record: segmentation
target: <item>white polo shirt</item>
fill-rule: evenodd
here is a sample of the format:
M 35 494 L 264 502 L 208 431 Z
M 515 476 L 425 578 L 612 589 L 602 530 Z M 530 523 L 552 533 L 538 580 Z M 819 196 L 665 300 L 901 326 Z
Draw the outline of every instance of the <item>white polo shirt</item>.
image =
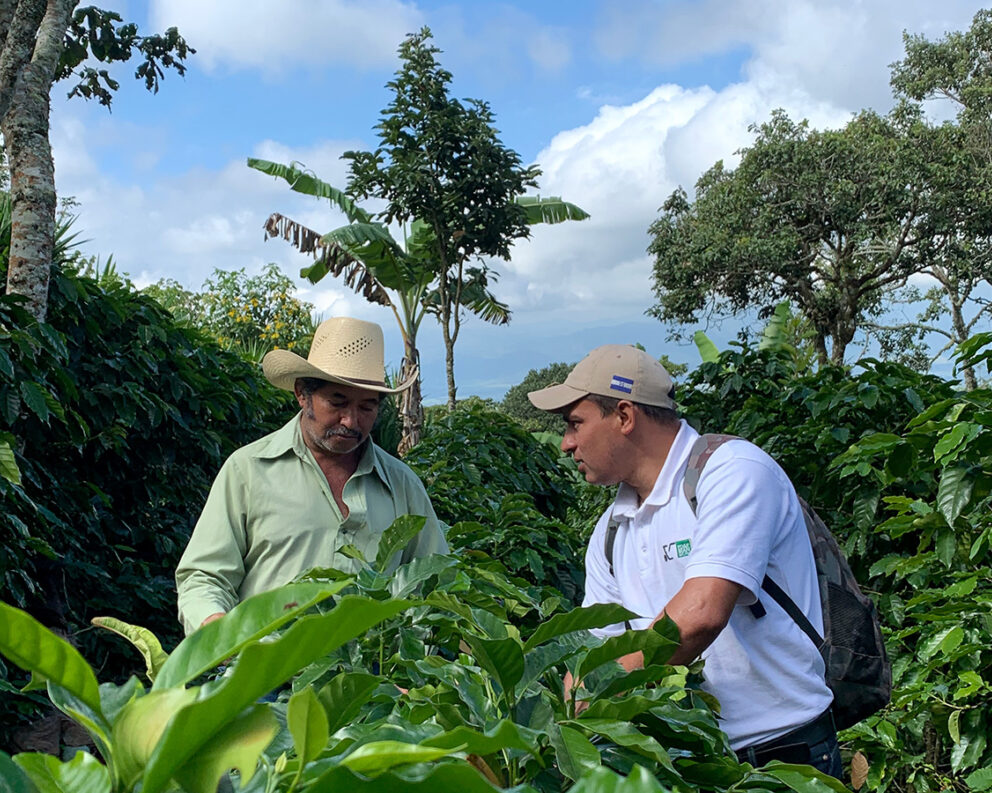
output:
M 793 600 L 822 634 L 822 616 L 814 560 L 799 502 L 791 482 L 776 462 L 758 447 L 744 440 L 728 441 L 712 453 L 697 484 L 697 516 L 693 514 L 682 488 L 690 450 L 699 434 L 683 422 L 651 493 L 638 507 L 636 491 L 622 483 L 612 507 L 598 521 L 586 553 L 586 587 L 584 605 L 607 602 L 619 603 L 640 616 L 631 626 L 646 629 L 689 578 L 719 577 L 745 587 L 727 626 L 701 655 L 705 662 L 703 687 L 721 702 L 721 725 L 735 750 L 774 739 L 816 718 L 830 706 L 833 696 L 824 681 L 824 661 L 810 639 L 760 586 L 766 572 Z M 615 575 L 611 577 L 603 546 L 610 513 L 619 522 L 613 554 Z M 767 613 L 757 620 L 748 607 L 759 598 Z M 623 624 L 592 632 L 601 637 L 623 633 Z

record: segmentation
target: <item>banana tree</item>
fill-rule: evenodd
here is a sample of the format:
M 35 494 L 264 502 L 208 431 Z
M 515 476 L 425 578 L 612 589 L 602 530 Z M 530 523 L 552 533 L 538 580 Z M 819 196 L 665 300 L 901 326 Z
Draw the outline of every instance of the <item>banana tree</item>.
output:
M 487 286 L 496 274 L 483 264 L 460 272 L 458 283 L 451 283 L 451 273 L 445 273 L 446 281 L 441 289 L 441 269 L 433 253 L 436 248 L 430 227 L 416 218 L 404 230 L 403 244 L 398 243 L 384 224 L 377 221 L 346 194 L 293 163 L 289 166 L 249 157 L 248 166 L 286 181 L 293 191 L 325 199 L 344 213 L 349 223 L 323 235 L 279 213 L 273 213 L 265 223 L 266 237 L 282 237 L 303 253 L 314 255 L 315 262 L 300 273 L 314 284 L 329 274 L 338 278 L 371 303 L 387 306 L 392 310 L 405 345 L 399 380 L 409 378 L 420 366 L 416 335 L 427 312 L 440 317 L 442 294 L 455 294 L 457 305 L 494 324 L 506 324 L 510 317 L 509 308 L 494 296 Z M 528 223 L 553 223 L 589 217 L 583 210 L 556 197 L 522 196 L 516 200 L 525 208 Z M 403 424 L 403 438 L 399 446 L 401 453 L 419 441 L 423 415 L 419 378 L 403 395 L 400 408 Z
M 399 376 L 400 381 L 405 381 L 419 369 L 418 331 L 427 309 L 426 297 L 437 275 L 431 261 L 424 254 L 429 249 L 424 238 L 427 228 L 415 221 L 406 232 L 403 246 L 397 242 L 384 224 L 377 222 L 343 192 L 298 167 L 295 163 L 286 165 L 249 157 L 249 167 L 285 180 L 293 191 L 327 200 L 346 215 L 348 224 L 323 234 L 278 213 L 273 213 L 265 223 L 266 237 L 282 237 L 303 253 L 314 255 L 315 263 L 301 270 L 301 275 L 315 284 L 328 275 L 338 278 L 369 302 L 389 307 L 392 311 L 404 343 L 404 353 Z M 419 441 L 423 415 L 420 381 L 419 376 L 413 386 L 402 394 L 400 408 L 404 433 L 399 448 L 401 453 Z

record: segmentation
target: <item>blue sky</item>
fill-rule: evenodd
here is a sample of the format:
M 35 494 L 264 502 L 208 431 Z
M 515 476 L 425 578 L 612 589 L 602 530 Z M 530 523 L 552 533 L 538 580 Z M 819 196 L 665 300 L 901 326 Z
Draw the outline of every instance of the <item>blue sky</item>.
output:
M 454 75 L 452 94 L 489 101 L 505 143 L 542 168 L 541 194 L 564 196 L 593 214 L 587 222 L 535 228 L 531 240 L 517 243 L 512 261 L 494 264 L 502 276 L 494 290 L 515 312 L 510 326 L 496 327 L 468 319 L 455 351 L 458 392 L 498 398 L 533 367 L 577 359 L 597 344 L 639 342 L 651 352 L 696 365 L 696 349 L 669 342 L 667 328 L 643 314 L 652 303 L 647 230 L 663 201 L 679 184 L 687 188 L 719 158 L 733 164 L 735 151 L 751 140 L 746 128 L 779 107 L 820 127 L 840 126 L 860 107 L 889 107 L 888 64 L 901 56 L 903 30 L 935 38 L 967 27 L 981 4 L 956 0 L 713 0 L 687 1 L 403 2 L 399 0 L 155 0 L 110 5 L 149 32 L 175 24 L 196 50 L 183 80 L 169 72 L 157 95 L 149 95 L 123 68 L 116 71 L 122 85 L 111 112 L 78 99 L 66 102 L 61 85 L 53 91 L 52 134 L 59 194 L 75 196 L 87 252 L 113 258 L 140 286 L 168 276 L 197 289 L 215 268 L 257 271 L 270 260 L 293 277 L 308 261 L 280 240 L 263 241 L 262 223 L 275 210 L 323 231 L 344 223 L 343 216 L 244 166 L 247 156 L 303 163 L 333 185 L 346 184 L 343 150 L 375 146 L 373 127 L 390 96 L 385 86 L 397 65 L 396 48 L 404 35 L 426 24 L 432 28 L 442 64 Z M 300 292 L 323 316 L 350 315 L 379 321 L 386 332 L 388 362 L 397 366 L 402 348 L 390 312 L 369 305 L 332 280 L 312 286 L 300 280 Z M 446 396 L 440 332 L 425 323 L 421 341 L 425 399 L 440 402 Z M 708 329 L 721 343 L 733 336 L 740 322 Z

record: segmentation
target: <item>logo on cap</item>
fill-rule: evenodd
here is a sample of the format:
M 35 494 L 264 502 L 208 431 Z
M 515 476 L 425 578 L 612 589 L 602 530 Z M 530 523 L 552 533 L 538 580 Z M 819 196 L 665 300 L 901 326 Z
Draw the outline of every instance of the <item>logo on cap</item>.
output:
M 613 375 L 610 386 L 610 389 L 620 391 L 629 394 L 632 392 L 633 380 L 617 375 Z

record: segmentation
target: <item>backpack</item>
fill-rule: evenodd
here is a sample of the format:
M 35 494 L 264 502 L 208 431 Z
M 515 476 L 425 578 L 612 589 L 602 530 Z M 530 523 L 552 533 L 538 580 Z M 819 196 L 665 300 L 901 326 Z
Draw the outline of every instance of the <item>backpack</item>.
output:
M 874 603 L 862 593 L 843 553 L 825 523 L 803 499 L 799 498 L 815 561 L 823 616 L 824 634 L 822 638 L 792 599 L 766 574 L 761 587 L 797 624 L 816 646 L 825 661 L 825 680 L 834 696 L 832 708 L 836 729 L 846 729 L 888 705 L 891 694 L 891 671 Z M 699 437 L 691 449 L 683 485 L 683 491 L 695 515 L 697 507 L 696 487 L 706 462 L 719 446 L 737 436 L 708 433 Z M 613 552 L 618 526 L 616 522 L 609 520 L 605 540 L 606 559 L 613 574 Z M 756 619 L 763 617 L 766 612 L 759 600 L 749 608 Z

